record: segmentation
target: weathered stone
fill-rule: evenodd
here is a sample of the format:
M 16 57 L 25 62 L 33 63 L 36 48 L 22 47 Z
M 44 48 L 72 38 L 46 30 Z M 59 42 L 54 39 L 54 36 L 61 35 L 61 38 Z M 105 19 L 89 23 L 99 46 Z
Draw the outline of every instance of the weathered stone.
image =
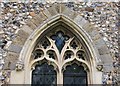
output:
M 86 31 L 89 33 L 93 31 L 94 29 L 93 25 L 87 22 L 83 27 L 85 30 Z
M 100 55 L 101 61 L 102 59 L 103 64 L 105 64 L 113 62 L 113 59 L 109 57 L 111 57 L 110 54 L 103 54 L 105 55 Z
M 33 28 L 32 30 L 29 26 L 25 25 L 20 28 L 20 29 L 29 34 L 31 34 L 33 32 Z
M 8 51 L 17 53 L 21 53 L 20 52 L 22 48 L 22 46 L 20 45 L 15 45 L 11 44 L 8 49 Z
M 95 27 L 93 30 L 89 32 L 89 35 L 93 38 L 95 38 L 95 35 L 99 35 L 98 31 Z
M 27 39 L 29 35 L 29 34 L 23 31 L 24 30 L 19 30 L 19 31 L 16 38 L 13 40 L 13 44 L 15 44 L 24 45 L 24 44 Z
M 94 40 L 94 43 L 97 48 L 99 48 L 105 44 L 105 43 L 102 39 L 101 37 L 100 39 L 96 40 Z
M 74 19 L 74 20 L 79 26 L 80 24 L 80 28 L 81 27 L 87 31 L 87 32 L 91 31 L 90 32 L 93 30 L 93 26 L 87 21 L 82 17 L 79 15 L 77 15 Z
M 83 18 L 82 16 L 78 15 L 74 18 L 74 20 L 78 25 L 80 23 Z
M 53 16 L 57 14 L 58 13 L 55 8 L 55 5 L 52 6 L 48 8 L 49 13 Z
M 6 59 L 5 57 L 5 62 L 4 69 L 9 69 L 13 70 L 15 67 L 15 65 L 18 59 L 19 56 L 20 55 L 13 52 L 8 52 L 7 55 Z
M 50 17 L 52 16 L 48 10 L 49 9 L 44 9 L 46 10 L 43 10 L 44 15 L 49 18 Z
M 65 8 L 65 9 L 62 13 L 67 16 L 71 19 L 73 19 L 79 14 L 75 14 L 77 13 L 72 10 L 69 9 L 71 8 Z
M 32 22 L 37 26 L 39 26 L 42 22 L 43 24 L 44 19 L 45 21 L 47 17 L 41 12 L 39 12 L 41 13 L 37 15 L 31 19 Z
M 97 34 L 91 37 L 93 41 L 97 40 L 101 38 L 100 34 Z
M 62 12 L 64 11 L 66 7 L 65 4 L 61 3 L 60 4 L 60 13 L 64 13 Z
M 57 12 L 58 13 L 60 13 L 60 4 L 56 3 L 54 5 Z
M 30 28 L 34 30 L 35 28 L 36 30 L 36 26 L 32 21 L 28 20 L 27 22 L 26 20 L 26 23 Z
M 101 55 L 105 54 L 109 54 L 110 52 L 107 47 L 107 46 L 104 45 L 98 48 L 99 55 L 100 54 Z
M 42 19 L 39 21 L 45 21 L 47 19 L 47 15 L 46 17 L 45 14 L 42 12 L 41 12 L 37 15 Z

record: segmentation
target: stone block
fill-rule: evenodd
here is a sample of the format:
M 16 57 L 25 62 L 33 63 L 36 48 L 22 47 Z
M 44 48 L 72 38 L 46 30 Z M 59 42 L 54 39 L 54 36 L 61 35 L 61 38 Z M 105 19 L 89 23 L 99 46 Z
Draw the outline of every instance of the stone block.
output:
M 60 13 L 61 13 L 67 8 L 64 3 L 60 3 Z
M 74 18 L 75 24 L 76 22 L 79 26 L 79 24 L 83 18 L 82 16 L 78 15 Z
M 100 55 L 100 58 L 103 64 L 103 69 L 105 72 L 109 72 L 109 71 L 113 70 L 113 60 L 110 54 L 103 54 L 105 55 Z
M 96 47 L 99 48 L 104 45 L 105 45 L 105 43 L 102 38 L 100 38 L 96 40 L 93 40 Z
M 16 68 L 15 67 L 19 57 L 19 54 L 17 53 L 12 52 L 8 52 L 6 57 L 5 58 L 5 63 L 3 69 L 8 69 L 12 70 Z
M 44 19 L 45 21 L 47 17 L 41 12 L 39 12 L 41 13 L 37 15 L 31 19 L 32 22 L 37 26 L 39 26 L 42 22 L 43 24 Z
M 34 30 L 35 28 L 36 30 L 36 26 L 33 22 L 33 21 L 28 20 L 27 22 L 26 20 L 26 23 L 30 28 Z
M 39 24 L 39 22 L 40 18 L 38 16 L 36 19 L 36 16 L 34 17 L 29 21 L 32 21 L 33 24 L 36 25 L 36 29 Z
M 93 41 L 97 40 L 101 38 L 100 34 L 99 33 L 93 36 L 90 37 L 94 40 Z
M 55 8 L 55 5 L 52 5 L 52 6 L 48 8 L 49 13 L 53 16 L 57 14 L 58 14 L 58 13 Z
M 24 30 L 19 30 L 16 38 L 13 40 L 13 44 L 15 44 L 24 45 L 24 44 L 27 39 L 29 35 L 29 34 L 23 31 Z
M 65 9 L 62 13 L 67 16 L 71 19 L 74 19 L 78 14 L 71 9 L 69 8 L 65 8 Z
M 11 44 L 8 49 L 9 51 L 17 53 L 21 53 L 20 52 L 22 48 L 22 46 L 21 45 L 17 45 Z
M 110 54 L 103 54 L 105 55 L 100 55 L 100 58 L 103 64 L 110 63 L 114 62 L 113 61 L 113 60 Z
M 86 31 L 89 33 L 93 31 L 94 29 L 93 25 L 88 22 L 87 22 L 82 26 L 85 30 Z
M 20 29 L 29 34 L 30 34 L 34 31 L 27 25 L 25 25 L 20 28 Z
M 101 55 L 105 54 L 109 54 L 110 52 L 107 47 L 108 46 L 104 45 L 98 48 L 99 55 L 100 54 Z
M 52 16 L 48 10 L 49 9 L 45 9 L 44 11 L 43 9 L 43 13 L 47 18 L 48 16 L 48 18 Z
M 90 31 L 88 30 L 93 28 L 88 21 L 85 20 L 82 16 L 78 15 L 74 18 L 74 20 L 76 23 L 77 24 L 81 27 L 87 31 Z
M 113 67 L 113 63 L 111 62 L 112 63 L 107 63 L 103 64 L 103 69 L 105 72 L 109 72 L 113 70 L 114 68 Z
M 40 17 L 41 21 L 45 21 L 47 19 L 47 15 L 46 17 L 45 14 L 43 12 L 39 12 L 41 13 L 37 15 Z
M 56 3 L 54 3 L 54 6 L 58 14 L 59 13 L 61 12 L 60 9 L 60 4 Z
M 94 36 L 99 35 L 99 32 L 95 29 L 93 29 L 93 30 L 89 32 L 89 35 L 92 37 L 96 37 Z

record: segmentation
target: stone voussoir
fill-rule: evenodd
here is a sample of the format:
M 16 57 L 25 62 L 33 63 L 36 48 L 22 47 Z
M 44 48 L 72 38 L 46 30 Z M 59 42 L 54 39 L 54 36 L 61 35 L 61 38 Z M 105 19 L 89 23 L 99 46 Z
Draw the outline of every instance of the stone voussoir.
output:
M 43 23 L 43 20 L 44 22 L 47 18 L 43 12 L 40 12 L 39 14 L 34 17 L 33 18 L 32 20 L 36 26 L 38 26 Z
M 57 12 L 57 13 L 61 13 L 60 4 L 61 3 L 57 4 L 59 3 L 54 3 L 55 8 Z
M 33 32 L 33 28 L 32 30 L 28 25 L 23 25 L 20 29 L 29 34 L 31 34 Z
M 74 19 L 75 23 L 79 25 L 80 25 L 80 27 L 87 29 L 88 26 L 86 26 L 91 24 L 83 18 L 83 17 L 78 14 Z
M 88 33 L 92 38 L 96 36 L 96 35 L 100 35 L 99 34 L 98 30 L 94 29 L 91 29 L 93 30 Z
M 93 41 L 97 40 L 101 38 L 100 34 L 95 34 L 97 35 L 91 36 L 91 37 Z
M 48 18 L 52 17 L 51 13 L 47 10 L 49 9 L 46 9 L 42 11 L 44 15 Z
M 110 52 L 107 47 L 108 46 L 104 45 L 98 48 L 99 55 L 100 54 L 101 55 L 105 54 L 109 54 Z
M 8 52 L 7 55 L 7 57 L 5 57 L 5 64 L 3 68 L 3 69 L 7 69 L 8 71 L 8 69 L 12 70 L 15 69 L 15 65 L 18 60 L 19 56 L 19 53 L 12 52 Z
M 113 61 L 113 59 L 109 57 L 111 57 L 110 54 L 103 54 L 105 55 L 100 55 L 100 59 L 102 60 L 103 64 L 108 63 L 114 62 Z
M 63 12 L 61 13 L 67 16 L 71 19 L 74 19 L 78 14 L 71 9 L 66 7 L 65 7 Z
M 26 20 L 26 25 L 27 25 L 33 30 L 37 28 L 37 26 L 33 23 L 32 19 L 27 21 Z
M 52 5 L 52 6 L 48 8 L 48 10 L 52 17 L 53 16 L 57 14 L 59 13 L 57 12 L 55 4 Z
M 17 53 L 21 53 L 19 52 L 21 51 L 23 46 L 21 45 L 15 44 L 17 45 L 11 44 L 8 49 L 8 51 Z
M 13 40 L 12 44 L 16 45 L 16 44 L 20 45 L 24 45 L 25 42 L 29 36 L 29 34 L 22 30 L 19 30 L 17 34 L 17 37 Z

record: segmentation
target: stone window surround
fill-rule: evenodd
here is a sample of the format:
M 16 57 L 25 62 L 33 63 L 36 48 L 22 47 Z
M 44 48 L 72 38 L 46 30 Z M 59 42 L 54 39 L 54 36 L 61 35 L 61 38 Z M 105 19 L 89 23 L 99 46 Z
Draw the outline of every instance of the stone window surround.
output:
M 78 33 L 80 38 L 81 36 L 84 41 L 86 45 L 87 46 L 90 53 L 91 61 L 90 59 L 90 64 L 89 64 L 85 62 L 84 63 L 86 64 L 90 71 L 88 75 L 90 79 L 89 78 L 88 84 L 102 84 L 102 72 L 96 69 L 96 68 L 100 61 L 99 61 L 97 57 L 99 57 L 99 54 L 97 54 L 95 47 L 93 47 L 91 40 L 89 36 L 82 28 L 83 27 L 80 27 L 73 22 L 72 21 L 71 19 L 70 19 L 66 16 L 62 14 L 57 14 L 59 15 L 56 15 L 52 17 L 43 24 L 38 27 L 40 29 L 36 29 L 27 40 L 21 52 L 19 57 L 19 61 L 22 61 L 24 65 L 22 65 L 23 67 L 20 66 L 21 69 L 22 67 L 21 71 L 15 72 L 14 70 L 11 74 L 12 76 L 11 78 L 10 83 L 13 84 L 19 83 L 19 84 L 23 83 L 26 84 L 30 84 L 31 82 L 31 75 L 32 71 L 31 69 L 32 63 L 30 61 L 31 54 L 33 50 L 35 45 L 36 45 L 36 41 L 40 35 L 50 27 L 55 25 L 60 21 L 61 21 L 66 24 L 70 26 L 72 27 L 70 28 L 75 28 L 74 31 L 77 35 Z M 14 82 L 15 81 L 18 80 L 18 76 L 20 78 L 20 76 L 24 76 L 25 77 L 21 77 L 21 78 L 23 81 Z M 98 80 L 96 80 L 96 79 L 99 74 L 101 78 Z M 62 82 L 62 81 L 58 83 L 59 84 L 63 83 Z M 17 76 L 17 78 L 16 78 L 13 76 Z M 14 77 L 14 81 L 13 81 L 13 78 L 12 77 Z M 18 67 L 18 71 L 19 69 Z

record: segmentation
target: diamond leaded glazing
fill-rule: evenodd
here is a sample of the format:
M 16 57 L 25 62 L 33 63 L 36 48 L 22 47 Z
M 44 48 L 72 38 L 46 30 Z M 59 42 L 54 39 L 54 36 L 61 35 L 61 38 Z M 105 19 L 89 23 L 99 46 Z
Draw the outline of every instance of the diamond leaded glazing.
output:
M 56 82 L 56 77 L 57 79 L 56 72 L 57 71 L 55 71 L 53 66 L 46 64 L 48 63 L 42 63 L 44 64 L 39 65 L 41 64 L 37 65 L 36 66 L 34 71 L 33 69 L 32 76 L 32 85 L 34 86 L 43 85 L 47 85 L 52 86 L 50 85 L 55 86 Z
M 86 70 L 85 72 L 83 66 L 78 66 L 75 62 L 74 64 L 67 66 L 66 71 L 65 69 L 63 76 L 64 74 L 64 86 L 67 86 L 69 84 L 75 86 L 73 85 L 77 86 L 75 85 L 80 86 L 86 86 L 87 84 L 87 75 Z

